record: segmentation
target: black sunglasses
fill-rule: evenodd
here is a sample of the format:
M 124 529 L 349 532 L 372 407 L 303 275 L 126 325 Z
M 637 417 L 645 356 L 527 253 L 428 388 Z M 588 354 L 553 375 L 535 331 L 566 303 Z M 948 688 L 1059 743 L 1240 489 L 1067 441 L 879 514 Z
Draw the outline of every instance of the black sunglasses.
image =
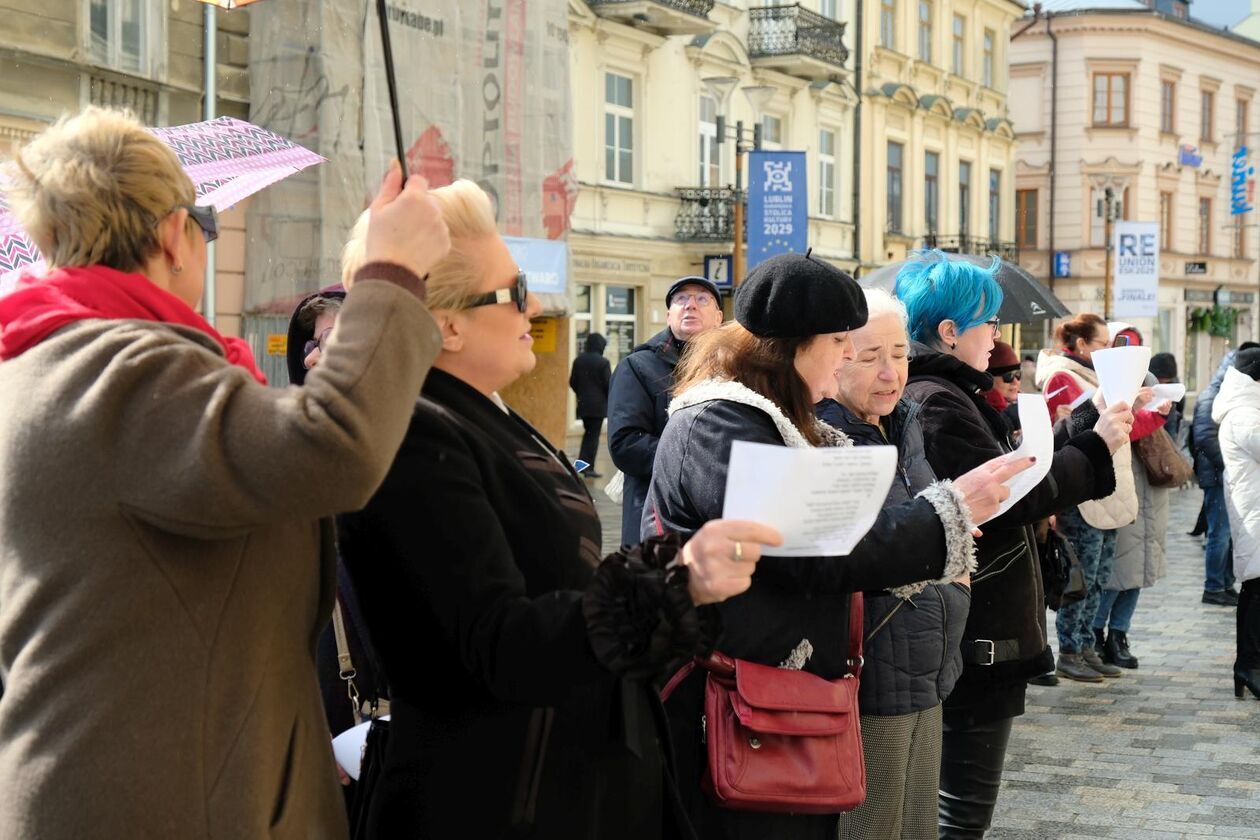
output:
M 211 206 L 181 205 L 182 208 L 188 211 L 189 215 L 197 224 L 201 228 L 205 242 L 209 243 L 217 239 L 219 231 L 217 213 L 216 209 Z
M 465 308 L 471 308 L 502 303 L 514 302 L 519 312 L 525 313 L 527 306 L 528 285 L 525 271 L 518 271 L 514 285 L 508 288 L 500 289 L 474 297 L 466 304 Z
M 1009 384 L 1022 379 L 1021 371 L 1009 371 L 1000 375 L 1003 382 Z

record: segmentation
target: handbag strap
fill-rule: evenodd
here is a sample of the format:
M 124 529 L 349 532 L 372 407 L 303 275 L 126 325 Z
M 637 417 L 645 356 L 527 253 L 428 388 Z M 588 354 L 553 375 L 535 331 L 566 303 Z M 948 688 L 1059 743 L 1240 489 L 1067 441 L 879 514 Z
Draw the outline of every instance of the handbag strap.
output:
M 357 674 L 352 661 L 340 598 L 336 598 L 333 613 L 333 623 L 338 655 L 339 678 L 345 682 L 347 694 L 350 704 L 354 721 L 356 725 L 362 722 L 362 717 L 360 705 L 360 694 L 354 681 Z

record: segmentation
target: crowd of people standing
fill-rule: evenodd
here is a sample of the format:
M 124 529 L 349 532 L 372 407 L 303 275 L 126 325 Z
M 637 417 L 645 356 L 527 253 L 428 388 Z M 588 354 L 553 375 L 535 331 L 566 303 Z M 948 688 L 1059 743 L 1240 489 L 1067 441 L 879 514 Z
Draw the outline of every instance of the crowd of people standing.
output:
M 1086 591 L 1058 612 L 1059 675 L 1094 680 L 1138 665 L 1126 642 L 1138 592 L 1161 574 L 1152 536 L 1166 525 L 1166 498 L 1143 482 L 1132 444 L 1174 422 L 1175 409 L 1143 390 L 1133 406 L 1103 401 L 1089 356 L 1125 333 L 1088 314 L 1064 322 L 1034 375 L 1053 387 L 1054 453 L 1044 479 L 1010 504 L 1008 482 L 1035 461 L 1018 453 L 1018 413 L 1009 409 L 1024 374 L 1012 348 L 998 344 L 1003 293 L 995 269 L 927 252 L 901 269 L 893 293 L 869 290 L 812 253 L 771 257 L 745 277 L 726 321 L 721 290 L 703 277 L 681 277 L 667 290 L 668 327 L 609 369 L 602 336 L 590 335 L 571 377 L 586 435 L 577 466 L 499 396 L 535 366 L 530 324 L 542 308 L 497 230 L 490 196 L 468 180 L 433 190 L 393 166 L 343 251 L 341 282 L 300 302 L 290 327 L 290 386 L 270 389 L 244 341 L 221 335 L 193 310 L 205 283 L 206 245 L 218 231 L 172 152 L 129 116 L 93 107 L 50 128 L 20 151 L 9 201 L 50 267 L 0 301 L 0 392 L 14 395 L 0 421 L 0 838 L 111 836 L 327 838 L 350 832 L 329 739 L 387 697 L 391 716 L 382 765 L 355 828 L 358 837 L 714 838 L 983 837 L 996 807 L 1008 740 L 1031 681 L 1052 672 L 1040 534 L 1054 527 L 1075 547 Z M 792 448 L 894 446 L 897 472 L 874 525 L 847 556 L 762 557 L 784 537 L 768 524 L 722 518 L 731 448 L 739 440 Z M 1236 686 L 1260 694 L 1259 446 L 1260 348 L 1246 348 L 1223 373 L 1212 409 L 1241 593 Z M 622 548 L 601 557 L 602 527 L 589 487 L 605 417 L 611 459 L 623 476 Z M 834 761 L 811 765 L 786 759 L 821 747 Z

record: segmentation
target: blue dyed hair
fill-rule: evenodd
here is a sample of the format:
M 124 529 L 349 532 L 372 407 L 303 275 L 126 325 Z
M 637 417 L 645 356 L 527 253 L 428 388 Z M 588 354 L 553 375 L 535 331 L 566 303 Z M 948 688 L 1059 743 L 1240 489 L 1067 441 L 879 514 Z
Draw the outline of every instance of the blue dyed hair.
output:
M 996 316 L 1001 306 L 1003 294 L 995 275 L 1001 260 L 996 255 L 988 269 L 966 260 L 951 259 L 942 251 L 934 249 L 917 252 L 897 273 L 894 295 L 905 304 L 908 313 L 910 338 L 933 347 L 939 342 L 938 325 L 947 320 L 954 320 L 959 334 Z

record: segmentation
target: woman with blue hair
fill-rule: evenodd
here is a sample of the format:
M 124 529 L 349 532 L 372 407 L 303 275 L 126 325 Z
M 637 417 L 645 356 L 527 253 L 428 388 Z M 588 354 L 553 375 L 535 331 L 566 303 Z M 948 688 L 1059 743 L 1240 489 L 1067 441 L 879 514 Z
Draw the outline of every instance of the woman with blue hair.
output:
M 962 643 L 963 673 L 944 705 L 938 817 L 941 839 L 982 837 L 991 822 L 1013 719 L 1024 712 L 1025 680 L 1053 669 L 1044 620 L 1045 602 L 1031 525 L 1082 501 L 1108 496 L 1116 486 L 1111 454 L 1126 441 L 1133 414 L 1121 403 L 1100 415 L 1091 408 L 1080 411 L 1090 429 L 1060 440 L 1048 477 L 1002 515 L 983 524 L 983 535 L 976 540 L 977 569 L 972 578 L 972 599 Z M 986 268 L 933 250 L 906 264 L 897 276 L 896 295 L 906 305 L 912 342 L 907 396 L 919 404 L 926 456 L 938 479 L 950 478 L 1015 448 L 1006 423 L 982 396 L 993 384 L 986 367 L 1000 326 L 997 316 L 1004 295 L 995 276 L 998 260 Z

